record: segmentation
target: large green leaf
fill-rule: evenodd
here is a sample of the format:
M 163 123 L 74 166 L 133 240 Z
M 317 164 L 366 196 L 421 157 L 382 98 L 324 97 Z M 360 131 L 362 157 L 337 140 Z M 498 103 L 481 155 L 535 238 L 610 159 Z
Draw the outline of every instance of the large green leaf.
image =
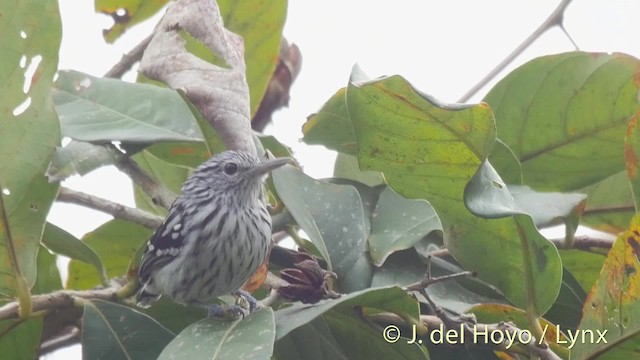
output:
M 57 1 L 50 0 L 1 1 L 0 42 L 0 100 L 0 132 L 2 138 L 0 148 L 0 297 L 13 297 L 16 293 L 16 275 L 22 275 L 28 286 L 32 286 L 36 278 L 36 256 L 46 217 L 57 191 L 57 185 L 48 183 L 44 175 L 53 151 L 60 141 L 60 132 L 57 118 L 50 100 L 49 91 L 58 62 L 58 53 L 61 36 L 61 25 Z
M 560 259 L 555 248 L 538 233 L 530 218 L 519 211 L 498 211 L 494 208 L 490 217 L 505 217 L 500 219 L 484 219 L 471 215 L 463 203 L 463 193 L 467 199 L 477 199 L 476 206 L 495 206 L 509 208 L 510 204 L 493 204 L 495 200 L 502 201 L 511 197 L 502 181 L 487 162 L 481 169 L 491 175 L 491 180 L 478 182 L 474 191 L 464 190 L 467 184 L 487 157 L 495 140 L 495 126 L 493 116 L 487 105 L 465 106 L 443 105 L 416 90 L 399 75 L 369 82 L 350 84 L 347 95 L 348 109 L 356 131 L 359 163 L 363 170 L 381 170 L 390 186 L 404 197 L 428 200 L 438 213 L 443 224 L 446 246 L 464 268 L 476 271 L 479 277 L 498 287 L 512 302 L 544 314 L 554 302 L 561 285 L 561 270 Z M 483 194 L 497 187 L 503 192 Z M 482 180 L 484 173 L 479 173 L 477 181 Z M 492 199 L 493 195 L 499 195 L 499 199 Z
M 78 260 L 93 266 L 97 272 L 100 280 L 103 285 L 108 285 L 108 280 L 106 271 L 98 255 L 85 242 L 81 241 L 71 234 L 64 230 L 48 222 L 45 227 L 42 239 L 42 244 L 55 253 L 69 257 L 69 258 Z
M 85 303 L 82 321 L 82 350 L 84 359 L 108 359 L 112 360 L 125 359 L 156 359 L 164 347 L 174 338 L 175 335 L 151 318 L 130 308 L 116 304 L 99 300 L 93 300 Z
M 637 95 L 640 85 L 637 80 L 640 69 L 640 62 L 631 56 L 618 53 L 611 54 L 597 53 L 572 52 L 537 58 L 516 69 L 499 82 L 484 99 L 493 109 L 495 113 L 499 138 L 511 148 L 522 165 L 524 183 L 537 189 L 558 190 L 575 190 L 594 183 L 624 169 L 623 141 L 629 120 L 640 110 Z
M 120 80 L 95 77 L 75 71 L 60 71 L 52 90 L 52 94 L 60 120 L 60 124 L 63 135 L 77 140 L 93 142 L 116 141 L 139 143 L 166 141 L 202 141 L 202 134 L 190 109 L 177 92 L 173 90 L 145 84 L 128 83 Z
M 276 342 L 274 352 L 274 357 L 278 360 L 298 360 L 303 358 L 307 360 L 345 360 L 349 359 L 342 351 L 331 331 L 322 317 L 320 317 L 306 324 L 301 326 Z
M 333 309 L 349 309 L 355 306 L 369 307 L 404 315 L 417 319 L 419 312 L 419 307 L 416 300 L 402 289 L 396 286 L 388 287 L 370 288 L 348 294 L 337 299 L 323 300 L 316 304 L 295 304 L 289 307 L 276 311 L 276 339 L 281 339 L 295 329 L 314 320 L 314 319 Z
M 346 101 L 346 88 L 342 88 L 325 103 L 318 113 L 312 114 L 307 120 L 302 129 L 303 133 L 303 141 L 312 145 L 323 145 L 330 149 L 349 154 L 355 154 L 357 150 L 355 140 L 355 134 L 348 111 Z
M 488 240 L 492 236 L 500 240 L 489 243 L 493 250 L 510 252 L 515 255 L 513 259 L 502 259 L 501 265 L 487 264 L 482 271 L 500 271 L 501 266 L 511 267 L 515 265 L 521 267 L 511 269 L 512 273 L 506 276 L 486 273 L 482 276 L 502 290 L 515 304 L 539 315 L 547 312 L 556 300 L 561 287 L 562 275 L 562 264 L 557 248 L 539 233 L 532 218 L 526 211 L 530 204 L 523 208 L 522 203 L 517 201 L 487 161 L 478 171 L 465 189 L 465 204 L 470 211 L 476 215 L 487 218 L 500 218 L 493 221 L 485 235 Z M 460 249 L 467 263 L 474 262 L 479 265 L 480 261 L 473 253 L 474 249 Z M 476 228 L 475 231 L 485 230 Z
M 583 306 L 583 315 L 578 331 L 588 335 L 588 331 L 593 335 L 593 341 L 578 341 L 572 352 L 572 359 L 582 359 L 593 358 L 608 352 L 608 358 L 632 358 L 637 356 L 637 346 L 640 333 L 640 215 L 635 215 L 630 224 L 628 230 L 619 235 L 609 253 L 596 283 L 592 288 Z M 634 342 L 636 346 L 624 346 L 629 341 Z M 599 335 L 603 335 L 606 341 L 602 341 Z
M 139 225 L 128 222 L 122 220 L 114 219 L 102 225 L 93 231 L 85 235 L 82 240 L 96 252 L 104 265 L 108 278 L 126 275 L 129 267 L 129 263 L 132 256 L 142 243 L 146 242 L 151 235 L 152 231 Z M 100 284 L 100 277 L 93 266 L 78 260 L 72 259 L 69 264 L 69 275 L 66 287 L 74 289 L 90 289 Z
M 362 200 L 354 187 L 347 185 L 340 185 L 319 181 L 311 178 L 292 166 L 286 165 L 272 172 L 276 190 L 297 224 L 305 231 L 314 245 L 326 260 L 331 270 L 337 273 L 340 277 L 351 269 L 364 249 L 366 236 Z
M 242 320 L 230 321 L 222 321 L 212 318 L 207 318 L 191 325 L 181 332 L 162 352 L 158 358 L 159 360 L 176 359 L 214 359 L 218 360 L 227 359 L 233 360 L 238 359 L 268 359 L 272 356 L 275 334 L 275 328 L 273 310 L 269 306 L 254 312 Z
M 225 27 L 243 38 L 245 51 L 244 56 L 246 64 L 246 79 L 249 86 L 252 116 L 257 111 L 279 59 L 279 54 L 282 36 L 282 31 L 286 19 L 287 7 L 287 0 L 273 0 L 269 1 L 257 0 L 244 1 L 226 0 L 218 0 L 218 2 Z

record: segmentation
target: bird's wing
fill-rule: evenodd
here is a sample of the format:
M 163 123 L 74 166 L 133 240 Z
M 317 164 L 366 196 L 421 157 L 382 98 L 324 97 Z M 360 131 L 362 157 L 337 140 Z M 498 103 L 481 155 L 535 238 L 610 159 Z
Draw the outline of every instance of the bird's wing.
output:
M 140 265 L 139 274 L 139 278 L 142 283 L 146 283 L 152 274 L 164 266 L 180 254 L 184 243 L 184 231 L 183 216 L 184 212 L 180 209 L 180 205 L 175 204 L 170 210 L 168 215 L 161 225 L 155 232 L 148 242 Z

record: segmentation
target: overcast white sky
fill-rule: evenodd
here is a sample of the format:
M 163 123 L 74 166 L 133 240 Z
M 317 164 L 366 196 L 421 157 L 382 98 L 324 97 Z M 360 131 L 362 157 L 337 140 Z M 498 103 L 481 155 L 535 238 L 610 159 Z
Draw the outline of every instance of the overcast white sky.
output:
M 266 131 L 293 148 L 308 174 L 315 177 L 331 176 L 334 155 L 319 146 L 310 147 L 300 142 L 302 125 L 309 114 L 317 110 L 337 90 L 346 84 L 352 67 L 356 62 L 372 77 L 397 74 L 403 75 L 418 88 L 444 102 L 455 102 L 525 39 L 557 6 L 560 0 L 515 1 L 502 0 L 468 1 L 398 0 L 394 1 L 362 0 L 326 0 L 321 2 L 311 1 L 290 1 L 285 36 L 300 47 L 303 57 L 302 71 L 292 89 L 290 107 L 275 114 L 275 124 Z M 94 13 L 92 1 L 60 0 L 63 25 L 63 38 L 60 56 L 60 69 L 73 69 L 100 76 L 151 31 L 159 16 L 132 29 L 114 45 L 105 44 L 100 33 L 111 24 L 110 18 Z M 575 0 L 566 12 L 565 27 L 582 51 L 624 52 L 640 58 L 640 43 L 637 30 L 637 16 L 640 12 L 640 3 L 634 0 Z M 85 176 L 71 178 L 64 185 L 133 206 L 132 191 L 127 178 L 107 167 Z M 70 205 L 56 204 L 49 219 L 79 237 L 107 220 L 109 216 Z M 573 50 L 573 46 L 559 28 L 554 28 L 544 35 L 509 67 L 508 71 L 537 56 Z M 79 349 L 59 351 L 53 359 L 79 358 Z M 480 100 L 490 87 L 482 90 L 472 101 Z

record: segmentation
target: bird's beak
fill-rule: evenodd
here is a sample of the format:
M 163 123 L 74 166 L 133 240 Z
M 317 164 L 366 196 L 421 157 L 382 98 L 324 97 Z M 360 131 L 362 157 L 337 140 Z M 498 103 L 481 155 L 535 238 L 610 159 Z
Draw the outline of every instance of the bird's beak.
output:
M 292 158 L 276 158 L 278 159 L 266 160 L 251 169 L 251 172 L 257 175 L 263 175 L 268 173 L 273 170 L 286 164 L 292 162 Z

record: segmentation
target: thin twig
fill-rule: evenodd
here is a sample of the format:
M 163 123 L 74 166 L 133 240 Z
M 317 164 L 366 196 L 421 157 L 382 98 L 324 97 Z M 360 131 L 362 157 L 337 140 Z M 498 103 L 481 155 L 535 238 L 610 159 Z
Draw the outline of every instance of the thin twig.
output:
M 169 190 L 155 179 L 148 174 L 134 161 L 130 157 L 123 155 L 114 165 L 121 171 L 130 177 L 134 183 L 141 187 L 142 191 L 149 196 L 150 196 L 153 203 L 168 209 L 176 198 L 176 195 Z
M 431 285 L 436 283 L 464 277 L 472 277 L 476 276 L 475 272 L 471 271 L 464 271 L 462 272 L 456 273 L 435 277 L 426 276 L 425 278 L 418 282 L 405 286 L 405 291 L 422 291 L 427 287 Z
M 101 211 L 111 215 L 118 219 L 126 220 L 146 227 L 150 229 L 156 229 L 162 222 L 163 218 L 135 208 L 128 207 L 118 203 L 92 195 L 70 189 L 61 186 L 57 199 L 58 201 L 80 205 L 93 209 Z
M 570 248 L 583 250 L 598 249 L 604 249 L 609 250 L 613 245 L 615 239 L 598 238 L 587 235 L 583 235 L 579 236 L 575 236 L 573 242 L 573 246 Z M 556 246 L 561 249 L 565 249 L 565 238 L 556 238 L 551 240 Z
M 606 206 L 585 209 L 582 215 L 584 216 L 591 215 L 604 214 L 622 212 L 635 212 L 635 205 L 620 205 L 618 206 L 612 206 L 604 207 Z
M 130 70 L 133 65 L 141 59 L 143 55 L 145 50 L 149 44 L 152 38 L 152 35 L 149 35 L 131 50 L 130 52 L 123 55 L 119 62 L 114 65 L 104 76 L 108 78 L 121 78 L 126 72 Z
M 457 101 L 460 103 L 465 103 L 496 76 L 543 34 L 551 28 L 555 26 L 562 26 L 565 10 L 572 0 L 563 0 L 558 6 L 540 26 L 528 37 L 488 74 L 474 86 Z

